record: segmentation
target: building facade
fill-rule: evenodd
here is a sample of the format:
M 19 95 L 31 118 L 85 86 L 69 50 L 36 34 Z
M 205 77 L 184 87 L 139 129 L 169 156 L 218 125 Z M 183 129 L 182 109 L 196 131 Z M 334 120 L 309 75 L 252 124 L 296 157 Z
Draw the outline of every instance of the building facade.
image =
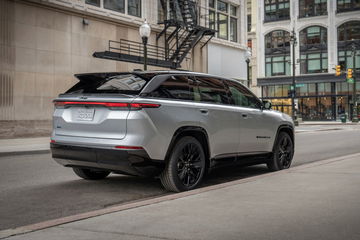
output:
M 271 100 L 275 109 L 291 114 L 291 100 L 290 95 L 293 73 L 292 68 L 295 63 L 296 97 L 297 115 L 305 120 L 335 120 L 343 114 L 352 115 L 352 95 L 353 83 L 347 83 L 345 73 L 335 77 L 335 65 L 341 65 L 343 73 L 349 68 L 357 68 L 356 76 L 360 81 L 360 1 L 356 0 L 264 0 L 258 0 L 257 46 L 257 63 L 257 83 L 261 91 L 262 98 Z M 292 42 L 295 38 L 295 51 L 292 53 Z M 357 81 L 357 89 L 359 94 L 360 86 L 359 81 Z M 291 62 L 293 54 L 295 54 L 295 62 Z M 355 57 L 355 67 L 353 61 L 353 53 Z
M 249 52 L 248 57 L 249 70 L 248 68 L 249 74 L 249 83 L 248 85 L 251 89 L 257 96 L 261 96 L 261 90 L 258 86 L 257 88 L 257 53 L 257 26 L 258 18 L 257 20 L 258 12 L 258 1 L 254 0 L 247 0 L 247 8 L 246 6 L 247 12 L 247 28 L 248 48 Z
M 242 80 L 246 79 L 246 70 L 244 58 L 246 50 L 246 37 L 243 33 L 246 27 L 244 1 L 238 0 L 201 0 L 197 1 L 189 0 L 116 0 L 1 0 L 0 5 L 0 107 L 0 138 L 24 136 L 49 135 L 53 108 L 52 100 L 78 81 L 72 76 L 76 73 L 112 71 L 130 71 L 143 68 L 141 55 L 143 51 L 138 27 L 146 20 L 150 24 L 152 31 L 148 44 L 150 50 L 154 49 L 156 57 L 169 59 L 170 48 L 165 39 L 172 34 L 171 28 L 164 30 L 164 20 L 166 14 L 175 18 L 179 7 L 196 2 L 197 24 L 217 32 L 213 38 L 207 36 L 198 40 L 178 65 L 179 69 L 201 72 L 207 72 Z M 95 52 L 110 52 L 117 51 L 117 56 L 125 57 L 111 60 L 93 56 Z M 170 68 L 166 65 L 160 65 L 158 59 L 149 62 L 148 70 L 163 70 Z M 136 51 L 137 55 L 120 53 Z M 183 28 L 182 33 L 191 30 Z

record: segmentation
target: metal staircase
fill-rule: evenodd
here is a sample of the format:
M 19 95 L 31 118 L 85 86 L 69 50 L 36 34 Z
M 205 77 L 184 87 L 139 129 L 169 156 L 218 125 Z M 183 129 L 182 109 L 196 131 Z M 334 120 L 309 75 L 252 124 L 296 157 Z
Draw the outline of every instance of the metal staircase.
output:
M 161 6 L 161 10 L 164 14 L 164 19 L 157 24 L 163 24 L 164 26 L 163 30 L 157 35 L 157 40 L 163 37 L 164 39 L 164 47 L 156 46 L 149 46 L 150 48 L 148 54 L 148 64 L 151 65 L 175 69 L 181 67 L 181 64 L 185 59 L 190 58 L 189 54 L 200 41 L 206 37 L 208 40 L 203 44 L 206 45 L 215 34 L 215 30 L 209 28 L 205 26 L 200 26 L 199 7 L 197 0 L 160 0 Z M 118 42 L 116 41 L 109 41 L 109 50 L 104 52 L 96 52 L 92 55 L 95 57 L 136 63 L 141 63 L 144 61 L 143 56 L 143 47 L 141 42 L 135 42 L 123 39 Z M 206 18 L 203 22 L 207 23 Z
M 197 0 L 168 0 L 168 5 L 166 4 L 167 0 L 163 0 L 162 3 L 163 11 L 166 12 L 168 6 L 171 13 L 167 15 L 170 17 L 163 22 L 164 28 L 162 32 L 158 35 L 158 39 L 164 35 L 165 37 L 165 49 L 170 52 L 173 54 L 166 54 L 169 60 L 179 66 L 188 55 L 193 48 L 205 37 L 207 36 L 211 39 L 215 35 L 215 30 L 201 26 L 199 24 L 198 4 Z M 171 32 L 169 36 L 166 35 L 170 30 Z

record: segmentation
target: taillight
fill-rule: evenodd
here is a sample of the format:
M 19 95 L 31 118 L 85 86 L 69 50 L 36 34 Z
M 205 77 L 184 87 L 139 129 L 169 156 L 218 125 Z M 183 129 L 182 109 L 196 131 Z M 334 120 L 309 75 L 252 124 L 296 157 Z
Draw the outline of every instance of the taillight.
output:
M 130 103 L 129 106 L 130 106 L 130 110 L 139 110 L 143 108 L 158 108 L 162 105 L 158 104 L 155 104 L 143 103 Z
M 54 101 L 54 106 L 57 108 L 63 108 L 66 106 L 76 105 L 97 106 L 102 106 L 107 107 L 113 110 L 126 110 L 124 109 L 133 110 L 140 110 L 144 108 L 158 108 L 162 105 L 158 104 L 142 103 L 126 103 L 106 102 L 88 102 L 62 101 Z

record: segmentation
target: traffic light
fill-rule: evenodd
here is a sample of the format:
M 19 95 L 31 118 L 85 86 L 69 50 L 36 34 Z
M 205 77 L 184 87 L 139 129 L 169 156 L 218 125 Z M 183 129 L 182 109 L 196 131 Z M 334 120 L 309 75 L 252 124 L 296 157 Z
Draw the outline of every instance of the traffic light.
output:
M 340 65 L 336 65 L 336 69 L 335 67 L 336 73 L 335 74 L 336 76 L 340 76 L 341 74 L 341 66 Z
M 353 73 L 353 70 L 350 68 L 348 68 L 347 71 L 347 79 L 352 79 L 353 78 L 353 74 L 352 76 Z

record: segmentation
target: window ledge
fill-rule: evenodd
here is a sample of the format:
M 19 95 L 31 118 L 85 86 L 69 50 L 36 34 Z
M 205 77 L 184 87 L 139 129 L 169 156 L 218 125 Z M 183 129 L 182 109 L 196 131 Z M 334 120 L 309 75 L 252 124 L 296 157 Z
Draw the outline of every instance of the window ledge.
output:
M 307 16 L 298 16 L 299 21 L 300 20 L 304 20 L 310 18 L 310 19 L 319 18 L 326 18 L 328 17 L 328 13 L 321 15 Z
M 211 43 L 222 45 L 228 46 L 234 48 L 240 49 L 247 50 L 247 46 L 246 46 L 243 44 L 232 42 L 228 40 L 225 40 L 217 38 L 214 37 L 210 42 Z
M 337 10 L 334 12 L 337 14 L 349 13 L 348 12 L 360 11 L 360 8 L 351 8 L 347 9 Z
M 284 21 L 285 22 L 286 21 L 290 21 L 291 20 L 290 17 L 286 19 L 271 20 L 263 20 L 264 25 L 265 24 L 270 23 L 278 23 Z

